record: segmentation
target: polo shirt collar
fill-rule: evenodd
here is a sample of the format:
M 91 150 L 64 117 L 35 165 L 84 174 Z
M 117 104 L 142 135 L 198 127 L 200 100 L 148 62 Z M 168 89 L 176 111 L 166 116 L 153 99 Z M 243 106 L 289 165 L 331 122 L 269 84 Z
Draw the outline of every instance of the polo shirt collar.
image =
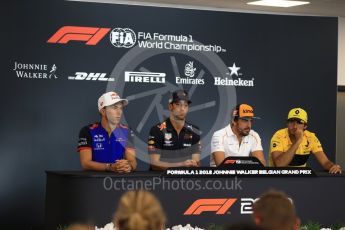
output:
M 109 136 L 109 134 L 105 128 L 103 126 L 101 121 L 99 122 L 98 123 L 99 127 L 103 130 L 104 130 L 104 132 L 108 133 Z M 121 123 L 119 123 L 116 127 L 110 134 L 110 135 L 113 134 L 116 129 L 121 128 L 121 124 L 120 126 Z
M 166 121 L 166 126 L 167 130 L 172 131 L 176 131 L 171 122 L 170 118 L 167 118 Z M 190 125 L 185 121 L 184 127 L 183 125 L 181 132 L 182 130 L 185 131 L 187 130 L 187 126 L 188 126 Z
M 173 128 L 171 121 L 170 122 L 170 118 L 167 118 L 165 122 L 166 122 L 166 129 L 170 131 L 174 130 L 174 126 Z
M 226 132 L 227 136 L 236 136 L 232 130 L 231 125 L 229 124 L 226 129 Z

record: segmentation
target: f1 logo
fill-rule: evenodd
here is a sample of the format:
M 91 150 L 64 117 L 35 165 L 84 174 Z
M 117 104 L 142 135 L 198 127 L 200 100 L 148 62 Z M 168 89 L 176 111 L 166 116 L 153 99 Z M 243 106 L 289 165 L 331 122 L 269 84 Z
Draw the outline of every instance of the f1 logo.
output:
M 67 26 L 63 26 L 51 37 L 49 38 L 48 43 L 60 43 L 65 44 L 69 42 L 70 41 L 82 41 L 86 42 L 86 45 L 96 45 L 110 30 L 110 28 L 87 27 Z
M 230 159 L 228 160 L 227 160 L 223 163 L 226 164 L 233 164 L 237 161 L 235 160 Z
M 199 215 L 203 212 L 216 212 L 217 215 L 221 215 L 226 213 L 229 208 L 234 204 L 237 199 L 233 198 L 227 199 L 224 198 L 220 199 L 199 199 L 194 202 L 185 212 L 184 215 Z

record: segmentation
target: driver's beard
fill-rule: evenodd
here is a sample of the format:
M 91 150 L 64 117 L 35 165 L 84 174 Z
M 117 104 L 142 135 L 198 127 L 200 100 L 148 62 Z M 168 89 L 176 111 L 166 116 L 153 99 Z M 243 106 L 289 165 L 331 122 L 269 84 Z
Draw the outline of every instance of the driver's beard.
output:
M 178 122 L 181 122 L 185 121 L 186 117 L 185 115 L 182 119 L 180 116 L 174 115 L 173 116 L 174 120 Z

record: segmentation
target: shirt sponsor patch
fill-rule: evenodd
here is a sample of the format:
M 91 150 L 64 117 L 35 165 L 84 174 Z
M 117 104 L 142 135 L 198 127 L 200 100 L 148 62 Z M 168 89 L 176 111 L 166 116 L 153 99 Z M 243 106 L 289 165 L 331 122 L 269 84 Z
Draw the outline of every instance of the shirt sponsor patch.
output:
M 170 140 L 172 138 L 172 134 L 170 133 L 165 133 L 164 138 L 166 140 Z

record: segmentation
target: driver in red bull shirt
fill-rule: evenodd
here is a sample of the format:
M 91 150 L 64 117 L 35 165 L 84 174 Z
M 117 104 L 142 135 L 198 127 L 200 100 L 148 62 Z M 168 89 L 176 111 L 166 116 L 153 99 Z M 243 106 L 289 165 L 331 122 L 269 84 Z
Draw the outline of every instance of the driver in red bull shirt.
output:
M 78 150 L 80 154 L 80 159 L 81 165 L 84 170 L 107 171 L 112 171 L 122 173 L 127 173 L 133 171 L 137 166 L 135 150 L 133 140 L 133 133 L 127 126 L 120 123 L 120 121 L 124 108 L 129 102 L 125 99 L 121 99 L 117 93 L 113 92 L 107 92 L 100 97 L 98 101 L 98 109 L 101 116 L 101 122 L 93 123 L 82 128 L 79 135 Z
M 178 90 L 173 92 L 170 96 L 168 107 L 169 107 L 170 117 L 161 123 L 157 124 L 151 128 L 148 141 L 148 152 L 150 156 L 151 170 L 164 170 L 171 167 L 200 167 L 200 154 L 201 150 L 200 135 L 199 129 L 185 120 L 189 109 L 190 100 L 188 94 L 185 90 Z

